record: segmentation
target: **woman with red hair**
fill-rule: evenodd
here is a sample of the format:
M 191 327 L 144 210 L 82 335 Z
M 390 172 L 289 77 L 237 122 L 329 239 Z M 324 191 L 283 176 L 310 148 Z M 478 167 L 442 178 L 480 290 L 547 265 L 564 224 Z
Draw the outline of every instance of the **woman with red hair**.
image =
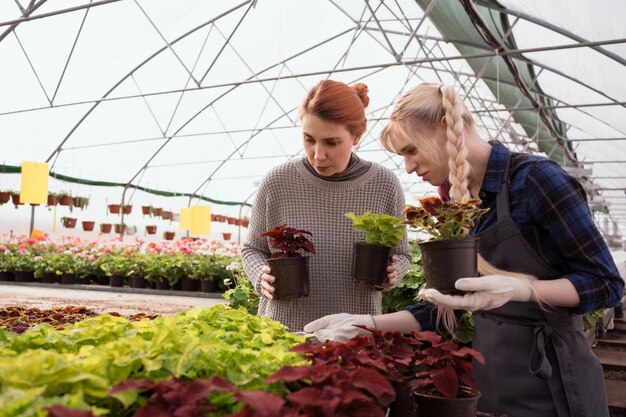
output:
M 360 159 L 353 151 L 366 130 L 365 109 L 369 103 L 368 88 L 363 82 L 350 86 L 334 80 L 322 80 L 309 91 L 301 105 L 302 137 L 305 156 L 295 158 L 270 170 L 259 185 L 252 211 L 248 239 L 241 250 L 244 268 L 261 297 L 258 314 L 267 316 L 286 325 L 292 331 L 301 331 L 306 323 L 325 315 L 347 311 L 368 318 L 373 314 L 381 314 L 381 290 L 352 279 L 351 264 L 353 243 L 359 238 L 350 221 L 343 216 L 347 212 L 361 213 L 368 211 L 400 216 L 405 204 L 402 188 L 396 175 L 390 170 L 378 164 Z M 267 263 L 270 253 L 267 238 L 258 235 L 281 224 L 311 232 L 317 254 L 309 259 L 310 283 L 309 296 L 293 300 L 273 299 L 275 279 Z M 394 249 L 385 287 L 391 287 L 407 272 L 411 257 L 406 234 L 399 247 Z M 372 326 L 372 321 L 362 323 Z

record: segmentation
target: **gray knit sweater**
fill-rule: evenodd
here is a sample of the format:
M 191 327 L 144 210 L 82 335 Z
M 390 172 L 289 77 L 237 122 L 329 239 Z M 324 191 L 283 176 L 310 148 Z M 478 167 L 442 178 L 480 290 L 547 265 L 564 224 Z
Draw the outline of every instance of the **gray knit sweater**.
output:
M 351 219 L 345 218 L 344 213 L 353 212 L 358 215 L 368 211 L 399 216 L 405 204 L 403 193 L 398 178 L 388 169 L 374 163 L 366 173 L 354 180 L 339 182 L 326 181 L 311 174 L 304 165 L 302 159 L 298 158 L 273 168 L 264 178 L 258 188 L 251 215 L 248 238 L 242 249 L 243 268 L 258 292 L 262 266 L 266 264 L 271 252 L 266 237 L 257 237 L 267 230 L 285 223 L 290 227 L 311 231 L 316 253 L 309 259 L 310 285 L 310 296 L 292 300 L 268 300 L 262 296 L 258 314 L 267 316 L 286 325 L 292 331 L 301 331 L 306 324 L 325 315 L 343 312 L 354 314 L 381 314 L 381 292 L 374 290 L 368 285 L 352 280 L 351 273 L 353 243 L 364 238 L 363 233 L 353 230 Z M 399 255 L 398 272 L 400 278 L 407 272 L 411 257 L 411 250 L 405 233 L 404 241 L 392 252 Z

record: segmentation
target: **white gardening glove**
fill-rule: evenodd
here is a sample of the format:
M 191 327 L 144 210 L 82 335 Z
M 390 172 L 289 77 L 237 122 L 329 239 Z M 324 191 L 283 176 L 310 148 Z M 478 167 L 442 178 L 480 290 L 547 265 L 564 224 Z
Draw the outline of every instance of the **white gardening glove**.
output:
M 353 326 L 356 325 L 363 325 L 371 328 L 375 328 L 375 322 L 371 315 L 355 315 L 344 313 L 339 313 L 325 316 L 309 323 L 304 327 L 304 331 L 308 333 L 313 333 L 316 338 L 321 341 L 330 340 L 340 342 L 345 342 L 350 339 L 357 336 L 362 336 L 372 334 L 364 329 Z
M 494 309 L 503 305 L 509 301 L 531 301 L 533 294 L 531 281 L 504 275 L 488 275 L 480 277 L 458 279 L 455 283 L 455 287 L 460 290 L 472 292 L 468 294 L 454 296 L 450 295 L 445 295 L 434 289 L 425 289 L 420 291 L 419 296 L 423 299 L 439 306 L 469 311 Z

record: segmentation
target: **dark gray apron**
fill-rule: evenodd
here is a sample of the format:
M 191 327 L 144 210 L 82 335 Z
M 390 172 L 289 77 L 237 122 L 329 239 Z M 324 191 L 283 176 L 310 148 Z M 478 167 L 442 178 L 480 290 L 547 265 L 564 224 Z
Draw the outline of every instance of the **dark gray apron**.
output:
M 475 330 L 472 346 L 485 356 L 486 366 L 474 363 L 474 372 L 481 395 L 479 410 L 492 413 L 504 413 L 511 417 L 609 417 L 602 367 L 594 354 L 583 332 L 582 316 L 572 315 L 562 308 L 550 308 L 543 310 L 535 302 L 510 302 L 499 308 L 475 313 Z M 510 216 L 509 199 L 509 157 L 501 190 L 497 196 L 497 225 L 479 234 L 479 253 L 491 264 L 501 269 L 534 275 L 540 279 L 555 279 L 563 276 L 539 257 L 524 238 Z

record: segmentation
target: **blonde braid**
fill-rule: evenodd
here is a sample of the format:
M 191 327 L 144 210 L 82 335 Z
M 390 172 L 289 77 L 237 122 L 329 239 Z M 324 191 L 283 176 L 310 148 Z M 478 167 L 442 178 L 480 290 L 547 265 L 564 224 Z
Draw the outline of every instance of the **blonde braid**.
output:
M 442 86 L 441 91 L 447 127 L 446 131 L 447 139 L 446 149 L 449 157 L 449 180 L 451 184 L 450 196 L 456 201 L 465 202 L 472 198 L 469 189 L 469 183 L 470 167 L 467 158 L 468 152 L 464 143 L 464 123 L 463 119 L 464 107 L 462 102 L 458 97 L 454 89 L 448 86 Z

